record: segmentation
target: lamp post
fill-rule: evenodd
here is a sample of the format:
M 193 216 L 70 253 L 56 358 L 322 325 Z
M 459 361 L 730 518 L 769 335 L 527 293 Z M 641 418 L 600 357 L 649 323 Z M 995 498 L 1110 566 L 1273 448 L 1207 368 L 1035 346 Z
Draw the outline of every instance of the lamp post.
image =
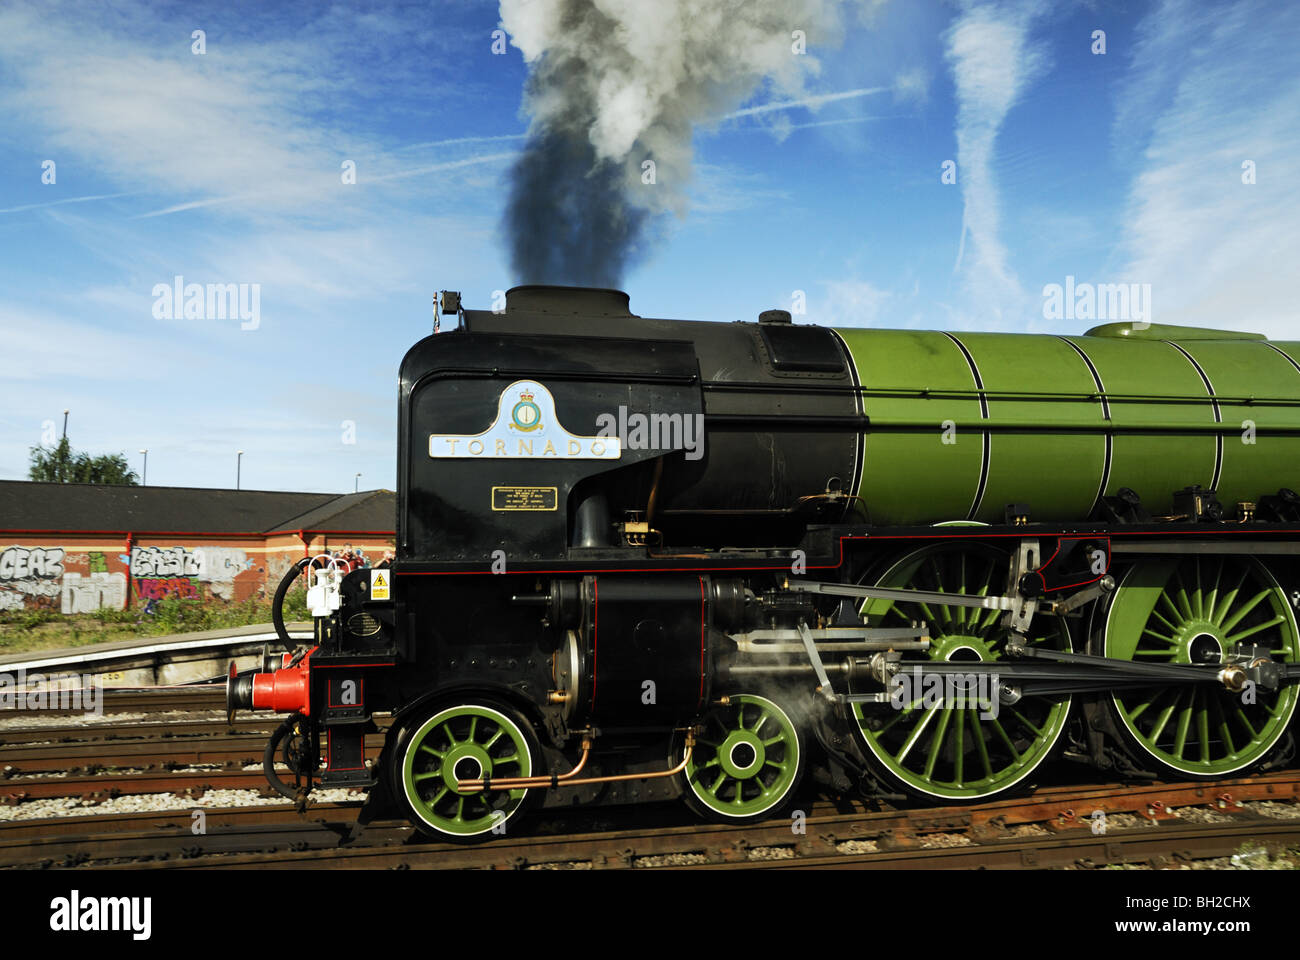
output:
M 142 486 L 147 485 L 147 456 L 148 452 L 147 448 L 141 448 L 139 451 L 144 457 L 142 469 Z
M 359 472 L 355 474 L 354 481 L 354 493 L 358 492 L 359 482 L 359 478 L 363 475 Z
M 242 464 L 242 457 L 245 451 L 239 450 L 237 453 L 237 481 L 236 490 L 240 489 L 241 470 Z

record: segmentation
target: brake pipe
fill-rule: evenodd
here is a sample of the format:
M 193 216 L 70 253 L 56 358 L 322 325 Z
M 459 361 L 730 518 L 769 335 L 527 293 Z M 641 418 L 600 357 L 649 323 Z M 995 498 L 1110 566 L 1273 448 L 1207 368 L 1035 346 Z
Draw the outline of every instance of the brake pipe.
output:
M 577 764 L 568 773 L 556 775 L 507 778 L 491 781 L 495 786 L 508 784 L 510 788 L 550 785 L 555 786 L 574 777 L 584 769 L 588 760 L 592 742 L 588 737 L 582 740 L 582 754 Z M 487 789 L 485 785 L 491 778 L 458 781 L 458 789 L 471 791 Z
M 560 776 L 553 775 L 549 777 L 511 778 L 493 781 L 490 777 L 477 780 L 458 781 L 457 792 L 485 792 L 495 789 L 509 790 L 513 789 L 559 785 Z M 695 741 L 693 734 L 687 733 L 683 758 L 677 766 L 669 770 L 646 773 L 611 775 L 578 779 L 570 781 L 564 785 L 579 785 L 656 779 L 674 776 L 684 771 L 690 761 Z

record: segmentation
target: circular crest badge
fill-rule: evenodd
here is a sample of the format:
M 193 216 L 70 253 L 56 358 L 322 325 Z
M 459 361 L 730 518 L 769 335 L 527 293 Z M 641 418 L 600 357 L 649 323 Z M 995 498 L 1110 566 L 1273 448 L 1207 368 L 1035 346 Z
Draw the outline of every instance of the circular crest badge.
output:
M 527 390 L 520 394 L 520 401 L 514 405 L 512 412 L 513 426 L 522 432 L 529 432 L 540 428 L 542 424 L 542 417 L 540 408 L 533 400 L 533 394 Z

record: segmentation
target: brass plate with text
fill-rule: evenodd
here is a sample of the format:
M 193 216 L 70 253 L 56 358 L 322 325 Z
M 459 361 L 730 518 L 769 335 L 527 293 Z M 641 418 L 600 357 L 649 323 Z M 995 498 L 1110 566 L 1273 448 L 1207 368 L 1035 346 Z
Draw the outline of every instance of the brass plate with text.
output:
M 557 510 L 558 492 L 557 487 L 523 486 L 494 486 L 491 495 L 491 507 L 493 511 L 514 511 L 547 512 Z

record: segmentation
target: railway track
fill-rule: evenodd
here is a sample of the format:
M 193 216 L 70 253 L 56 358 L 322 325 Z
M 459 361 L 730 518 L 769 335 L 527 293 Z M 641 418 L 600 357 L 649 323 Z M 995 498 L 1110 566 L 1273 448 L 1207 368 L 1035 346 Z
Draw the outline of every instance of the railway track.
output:
M 535 829 L 559 831 L 554 835 L 504 836 L 477 847 L 425 841 L 401 821 L 375 821 L 353 840 L 351 828 L 361 804 L 321 805 L 300 816 L 289 807 L 207 811 L 206 834 L 192 836 L 190 812 L 98 818 L 75 826 L 61 820 L 56 833 L 47 832 L 41 820 L 0 825 L 0 865 L 208 869 L 298 869 L 310 866 L 337 869 L 607 869 L 661 867 L 711 869 L 740 867 L 926 869 L 1093 867 L 1117 863 L 1160 865 L 1229 855 L 1251 841 L 1280 847 L 1300 842 L 1300 817 L 1269 817 L 1249 808 L 1263 799 L 1293 810 L 1300 788 L 1300 775 L 1282 774 L 1213 786 L 1186 784 L 1105 785 L 1045 789 L 1034 797 L 968 807 L 898 810 L 837 810 L 823 800 L 807 803 L 799 830 L 791 819 L 746 826 L 700 826 L 674 805 L 613 811 L 602 828 L 571 833 L 584 816 L 559 815 L 539 820 Z M 1079 817 L 1080 809 L 1104 811 L 1113 826 L 1097 832 L 1095 817 Z M 1188 821 L 1178 814 L 1190 806 L 1212 815 L 1210 821 Z
M 204 809 L 203 832 L 195 833 L 192 810 L 92 814 L 44 819 L 0 821 L 0 867 L 265 868 L 611 869 L 657 867 L 712 869 L 737 867 L 927 869 L 1100 866 L 1111 863 L 1161 864 L 1231 854 L 1253 840 L 1281 847 L 1300 841 L 1300 770 L 1216 783 L 1066 784 L 1040 787 L 1033 795 L 971 806 L 884 809 L 808 798 L 799 817 L 754 825 L 700 825 L 676 805 L 539 815 L 526 832 L 470 847 L 424 840 L 402 821 L 375 821 L 358 833 L 354 828 L 362 802 L 312 805 L 301 815 L 289 804 Z M 0 799 L 10 803 L 57 796 L 97 800 L 135 794 L 170 793 L 195 799 L 210 789 L 235 788 L 268 792 L 259 767 L 265 737 L 279 720 L 269 715 L 240 717 L 233 726 L 208 714 L 222 703 L 217 692 L 184 690 L 125 694 L 114 702 L 125 714 L 151 704 L 150 713 L 194 715 L 163 720 L 0 728 Z M 1292 813 L 1288 817 L 1264 816 L 1252 808 L 1264 801 Z M 1187 807 L 1203 811 L 1197 823 L 1182 816 Z M 380 733 L 367 744 L 373 756 L 383 740 Z M 212 767 L 201 771 L 171 769 L 196 764 Z
M 80 743 L 96 741 L 139 739 L 143 737 L 172 738 L 225 735 L 233 732 L 268 736 L 279 724 L 280 716 L 237 718 L 231 724 L 223 718 L 210 720 L 141 721 L 27 728 L 0 728 L 0 750 L 26 744 L 53 743 Z
M 23 727 L 11 725 L 0 727 L 0 803 L 14 804 L 33 799 L 70 798 L 96 800 L 129 795 L 170 793 L 196 798 L 209 789 L 253 789 L 266 796 L 270 793 L 260 769 L 267 738 L 283 719 L 269 713 L 238 718 L 230 725 L 223 716 L 210 719 L 206 695 L 197 700 L 187 690 L 148 695 L 156 699 L 155 713 L 195 715 L 193 719 L 101 722 Z M 382 745 L 382 732 L 367 738 L 369 754 L 376 757 Z
M 156 690 L 105 687 L 100 702 L 103 713 L 161 713 L 175 711 L 225 711 L 225 684 L 223 682 Z M 69 705 L 62 707 L 52 704 L 38 712 L 44 716 L 61 716 L 84 715 L 85 711 L 81 706 Z M 24 711 L 0 711 L 0 718 L 24 715 Z

